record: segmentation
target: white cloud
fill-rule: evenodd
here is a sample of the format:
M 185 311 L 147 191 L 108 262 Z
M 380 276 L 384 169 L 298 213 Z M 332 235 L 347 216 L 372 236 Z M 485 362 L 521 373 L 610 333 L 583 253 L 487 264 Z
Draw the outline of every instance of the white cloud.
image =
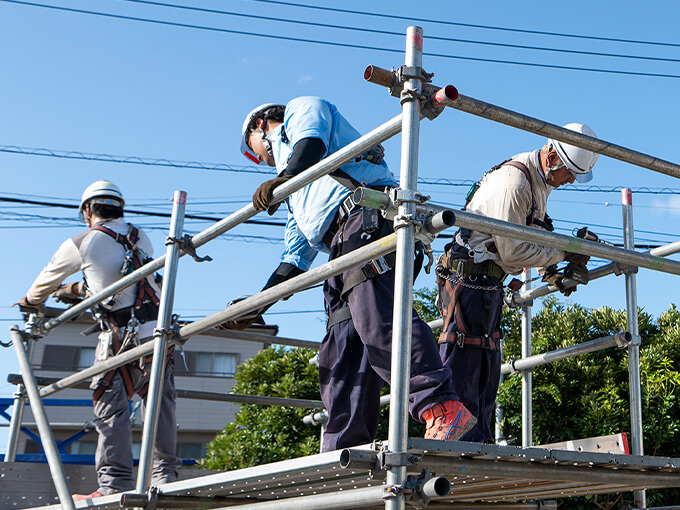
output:
M 299 78 L 298 77 L 297 84 L 300 85 L 304 85 L 312 81 L 315 78 L 311 75 L 304 75 Z

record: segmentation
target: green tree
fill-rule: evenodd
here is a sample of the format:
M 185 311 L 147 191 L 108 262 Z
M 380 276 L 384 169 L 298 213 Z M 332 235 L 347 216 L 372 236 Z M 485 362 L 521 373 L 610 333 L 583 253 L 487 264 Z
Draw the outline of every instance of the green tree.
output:
M 203 469 L 230 470 L 315 454 L 319 452 L 319 429 L 302 423 L 302 418 L 309 413 L 309 409 L 277 406 L 265 406 L 246 404 L 241 406 L 233 423 L 228 424 L 208 445 L 205 459 L 199 463 Z M 278 397 L 320 400 L 318 381 L 318 368 L 308 363 L 317 351 L 302 348 L 286 349 L 282 347 L 271 347 L 262 351 L 238 367 L 233 393 Z
M 533 376 L 533 440 L 536 445 L 631 431 L 627 351 L 613 348 L 534 368 Z M 647 455 L 677 457 L 680 452 L 680 407 L 677 401 L 677 392 L 680 381 L 680 331 L 678 310 L 673 306 L 655 322 L 644 310 L 639 312 L 639 327 L 642 340 L 640 355 L 644 448 Z M 539 354 L 613 334 L 617 328 L 626 329 L 626 313 L 605 307 L 595 310 L 587 310 L 577 305 L 563 305 L 553 297 L 544 301 L 542 310 L 532 319 L 532 354 Z M 498 401 L 504 408 L 503 428 L 507 438 L 518 437 L 521 432 L 521 377 L 506 377 L 499 390 Z M 561 503 L 561 508 L 619 508 L 623 501 L 630 501 L 630 493 L 571 499 Z M 518 311 L 505 313 L 504 320 L 506 327 L 505 356 L 520 357 L 521 343 Z M 676 503 L 679 492 L 674 490 L 649 491 L 648 503 L 653 505 Z

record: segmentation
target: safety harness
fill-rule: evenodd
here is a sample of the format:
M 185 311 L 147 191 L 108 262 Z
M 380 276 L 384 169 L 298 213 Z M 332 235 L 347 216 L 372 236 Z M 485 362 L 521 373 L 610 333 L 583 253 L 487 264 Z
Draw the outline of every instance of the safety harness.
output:
M 110 344 L 105 346 L 107 354 L 117 355 L 138 346 L 138 325 L 156 319 L 158 314 L 159 299 L 146 276 L 137 283 L 135 302 L 131 307 L 111 311 L 99 306 L 97 312 L 100 318 L 101 329 L 110 334 Z M 105 233 L 126 249 L 123 265 L 120 271 L 122 276 L 127 275 L 150 261 L 138 247 L 139 231 L 134 225 L 128 223 L 128 231 L 127 235 L 122 235 L 103 225 L 96 225 L 91 229 Z M 148 374 L 145 366 L 153 359 L 151 355 L 105 373 L 98 383 L 93 395 L 93 401 L 97 402 L 110 386 L 117 371 L 121 373 L 128 399 L 133 398 L 134 388 L 132 370 L 141 369 L 145 378 Z M 166 367 L 171 362 L 175 346 L 171 346 L 168 350 L 166 358 Z M 148 382 L 137 392 L 143 399 L 148 390 Z
M 502 283 L 506 276 L 505 271 L 492 260 L 486 260 L 476 264 L 467 249 L 454 242 L 446 245 L 444 254 L 438 258 L 436 269 L 440 308 L 444 321 L 444 330 L 438 339 L 440 344 L 452 343 L 460 347 L 470 346 L 499 351 L 503 335 L 499 324 L 491 325 L 490 321 L 493 314 L 493 294 L 502 292 Z M 507 165 L 519 169 L 529 182 L 531 193 L 531 206 L 525 219 L 526 226 L 537 225 L 549 231 L 554 230 L 551 219 L 546 214 L 543 220 L 539 220 L 534 217 L 538 207 L 535 197 L 532 176 L 527 166 L 520 162 L 509 159 L 491 168 L 478 182 L 472 186 L 466 197 L 465 211 L 487 175 Z M 482 313 L 481 322 L 482 334 L 471 332 L 470 326 L 464 318 L 459 298 L 465 287 L 481 293 L 482 307 L 471 309 L 468 313 Z M 472 232 L 467 229 L 459 229 L 460 236 L 466 246 Z M 448 327 L 455 320 L 458 331 L 447 331 Z M 486 249 L 494 253 L 498 250 L 492 242 Z M 449 299 L 446 308 L 441 305 L 442 295 Z M 479 276 L 480 282 L 475 282 Z M 488 331 L 493 327 L 494 331 Z

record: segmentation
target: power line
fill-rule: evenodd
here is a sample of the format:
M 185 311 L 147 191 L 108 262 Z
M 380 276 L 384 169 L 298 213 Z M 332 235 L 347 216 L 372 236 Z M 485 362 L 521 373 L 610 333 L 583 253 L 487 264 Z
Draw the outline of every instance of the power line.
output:
M 450 26 L 454 26 L 520 33 L 539 35 L 544 35 L 578 39 L 603 41 L 672 47 L 680 47 L 680 44 L 650 41 L 634 40 L 618 38 L 603 37 L 541 31 L 473 24 L 433 19 L 427 19 L 407 16 L 370 12 L 303 4 L 273 0 L 250 0 L 255 2 L 284 5 L 310 9 L 368 16 L 438 24 Z
M 234 12 L 190 6 L 171 4 L 148 0 L 122 0 L 131 3 L 150 5 L 203 13 L 216 14 L 275 22 L 279 22 L 324 28 L 329 28 L 375 34 L 403 37 L 405 33 L 399 32 L 316 22 Z M 517 49 L 523 49 L 570 54 L 619 58 L 679 63 L 680 59 L 639 55 L 631 55 L 578 50 L 574 50 L 494 42 L 465 39 L 428 35 L 427 39 L 446 42 L 450 42 Z
M 0 202 L 10 202 L 34 205 L 57 207 L 72 209 L 78 209 L 79 205 L 54 202 L 31 200 L 0 196 Z M 136 214 L 138 215 L 171 218 L 171 213 L 135 210 L 126 208 L 125 212 L 129 214 Z M 272 226 L 285 226 L 285 223 L 281 222 L 258 220 L 247 220 L 243 223 L 250 224 Z M 188 214 L 184 216 L 187 219 L 201 220 L 217 222 L 223 219 L 211 216 L 207 216 Z
M 102 162 L 132 164 L 137 164 L 148 166 L 175 167 L 179 169 L 218 170 L 226 172 L 275 175 L 277 170 L 269 170 L 252 167 L 234 165 L 193 162 L 172 161 L 164 158 L 146 158 L 135 156 L 114 156 L 106 154 L 96 154 L 39 148 L 28 148 L 9 145 L 0 145 L 0 152 L 5 152 L 24 155 L 32 155 L 70 159 L 84 159 Z M 418 184 L 460 187 L 469 187 L 478 181 L 466 179 L 435 178 L 419 177 Z M 598 185 L 591 185 L 587 187 L 571 185 L 567 185 L 555 191 L 592 192 L 607 193 L 620 192 L 625 186 L 615 186 L 609 187 Z M 631 189 L 634 193 L 660 195 L 680 195 L 680 189 L 643 187 Z
M 43 8 L 61 11 L 92 15 L 117 19 L 121 19 L 183 28 L 187 28 L 239 35 L 244 35 L 263 38 L 324 45 L 329 46 L 403 54 L 403 49 L 396 49 L 356 44 L 344 43 L 294 37 L 242 31 L 173 22 L 93 11 L 41 4 L 19 0 L 0 0 L 3 2 Z M 469 61 L 515 65 L 553 69 L 593 72 L 620 75 L 639 76 L 663 78 L 680 78 L 679 74 L 651 73 L 582 67 L 504 60 L 426 52 L 423 52 L 425 56 Z
M 180 161 L 173 161 L 163 158 L 157 159 L 132 156 L 119 156 L 104 154 L 95 154 L 72 151 L 53 150 L 41 148 L 28 148 L 9 145 L 1 145 L 0 152 L 39 156 L 105 162 L 135 164 L 149 166 L 155 166 L 231 172 L 241 173 L 264 174 L 275 174 L 275 170 L 267 170 L 254 167 L 233 165 Z

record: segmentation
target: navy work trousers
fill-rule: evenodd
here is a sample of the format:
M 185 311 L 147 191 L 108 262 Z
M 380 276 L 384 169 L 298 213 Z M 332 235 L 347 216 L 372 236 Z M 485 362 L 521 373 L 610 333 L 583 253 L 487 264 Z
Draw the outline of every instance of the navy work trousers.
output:
M 332 313 L 348 305 L 352 319 L 333 325 L 328 332 L 319 351 L 319 371 L 321 396 L 329 415 L 321 450 L 327 451 L 369 443 L 375 439 L 380 415 L 379 397 L 383 385 L 390 382 L 391 368 L 391 352 L 394 297 L 394 269 L 358 284 L 342 299 L 343 280 L 361 268 L 355 268 L 325 282 L 324 289 L 325 304 Z M 413 418 L 419 420 L 422 412 L 436 404 L 459 399 L 450 384 L 451 371 L 442 364 L 432 332 L 413 309 L 409 411 Z M 362 229 L 362 210 L 352 212 L 344 226 L 332 241 L 330 259 L 355 250 L 385 235 L 385 228 L 379 228 L 371 234 L 365 234 Z
M 465 441 L 495 443 L 494 423 L 495 405 L 500 377 L 501 351 L 469 345 L 461 345 L 465 337 L 495 336 L 500 344 L 499 334 L 502 309 L 503 290 L 498 279 L 490 276 L 480 276 L 472 278 L 466 276 L 464 282 L 477 288 L 445 281 L 444 289 L 439 289 L 444 318 L 444 326 L 440 341 L 440 355 L 443 362 L 452 371 L 452 385 L 464 406 L 478 419 L 477 424 L 459 440 Z M 453 295 L 457 296 L 454 304 L 452 300 Z

